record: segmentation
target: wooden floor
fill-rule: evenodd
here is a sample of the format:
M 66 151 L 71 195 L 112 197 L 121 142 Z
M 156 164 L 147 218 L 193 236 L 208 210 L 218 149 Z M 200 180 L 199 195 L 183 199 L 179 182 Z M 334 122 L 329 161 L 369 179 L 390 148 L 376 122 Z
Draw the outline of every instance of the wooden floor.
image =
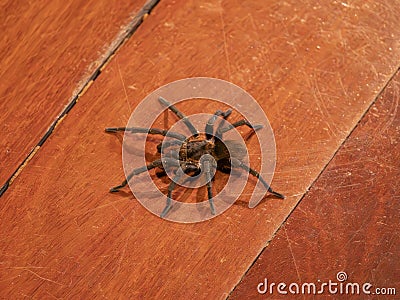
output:
M 400 195 L 400 122 L 399 101 L 400 79 L 400 52 L 399 1 L 219 1 L 171 0 L 151 1 L 75 1 L 66 4 L 60 1 L 37 1 L 33 4 L 4 1 L 0 14 L 3 19 L 0 68 L 1 149 L 0 156 L 0 297 L 6 299 L 96 298 L 141 299 L 242 299 L 291 297 L 277 292 L 261 294 L 256 289 L 267 278 L 269 283 L 297 283 L 337 281 L 338 272 L 346 272 L 348 282 L 371 283 L 373 288 L 394 288 L 400 293 L 399 235 Z M 266 113 L 275 134 L 277 153 L 277 164 L 272 186 L 286 195 L 285 201 L 268 196 L 255 209 L 248 209 L 247 203 L 257 181 L 250 179 L 241 197 L 228 211 L 210 221 L 193 224 L 181 224 L 163 220 L 150 213 L 137 202 L 128 188 L 112 195 L 107 191 L 122 180 L 121 137 L 105 134 L 104 127 L 125 125 L 132 112 L 145 96 L 166 83 L 193 76 L 214 77 L 235 83 L 251 93 Z M 209 101 L 190 101 L 177 106 L 186 113 L 214 112 L 219 106 Z M 247 141 L 252 167 L 259 169 L 259 149 L 256 138 Z M 347 299 L 348 295 L 325 292 L 322 296 Z M 155 177 L 156 183 L 165 189 L 169 182 Z M 362 299 L 385 299 L 385 296 L 363 295 Z M 189 196 L 205 197 L 204 189 Z M 316 295 L 296 295 L 307 300 Z

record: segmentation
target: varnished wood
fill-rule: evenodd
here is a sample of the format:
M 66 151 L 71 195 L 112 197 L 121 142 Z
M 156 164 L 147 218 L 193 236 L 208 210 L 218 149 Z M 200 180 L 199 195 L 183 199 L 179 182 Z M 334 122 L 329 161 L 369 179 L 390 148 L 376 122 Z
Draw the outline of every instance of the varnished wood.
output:
M 397 68 L 400 49 L 396 46 L 400 33 L 395 3 L 376 4 L 372 1 L 353 2 L 347 6 L 339 2 L 318 3 L 313 1 L 300 2 L 260 1 L 199 2 L 180 1 L 161 1 L 152 14 L 118 53 L 17 179 L 2 199 L 1 253 L 0 290 L 4 296 L 58 297 L 159 298 L 224 298 L 230 293 L 257 256 L 331 158 Z M 148 212 L 135 200 L 129 190 L 109 195 L 108 189 L 120 181 L 123 175 L 121 163 L 121 143 L 119 139 L 103 132 L 106 127 L 125 126 L 132 111 L 146 95 L 161 85 L 189 76 L 209 76 L 229 80 L 249 91 L 258 101 L 269 117 L 277 142 L 277 171 L 271 186 L 288 197 L 284 200 L 267 197 L 254 209 L 248 209 L 247 202 L 255 182 L 252 178 L 237 203 L 222 215 L 207 222 L 189 225 L 167 222 Z M 187 115 L 227 108 L 205 100 L 177 105 Z M 248 141 L 252 168 L 259 169 L 259 148 L 255 139 L 251 137 Z M 205 188 L 193 193 L 182 189 L 177 192 L 189 201 L 207 199 Z M 170 114 L 156 122 L 155 127 L 172 124 L 176 119 Z M 148 147 L 147 159 L 156 158 L 156 142 Z M 165 190 L 169 182 L 154 177 L 154 181 Z M 233 122 L 242 118 L 237 113 L 232 115 Z M 218 186 L 224 181 L 221 177 L 212 184 Z
M 2 1 L 0 12 L 2 38 L 0 44 L 0 127 L 0 186 L 2 186 L 39 142 L 56 118 L 80 90 L 108 53 L 120 32 L 122 27 L 127 25 L 133 14 L 137 12 L 146 1 L 142 0 L 113 2 L 109 1 L 84 1 L 77 0 L 68 2 L 60 1 L 37 1 L 30 3 L 22 1 Z
M 264 299 L 269 297 L 275 299 L 287 299 L 289 295 L 279 295 L 275 287 L 272 295 L 268 292 L 261 296 L 257 291 L 257 285 L 267 277 L 269 284 L 283 282 L 288 285 L 293 282 L 300 285 L 305 282 L 314 283 L 318 286 L 319 282 L 339 282 L 336 278 L 338 272 L 346 272 L 348 279 L 343 283 L 372 283 L 371 292 L 375 292 L 375 288 L 395 288 L 398 294 L 400 287 L 400 265 L 399 261 L 400 245 L 399 233 L 400 229 L 399 215 L 400 211 L 400 187 L 398 183 L 400 176 L 400 154 L 399 150 L 400 132 L 400 113 L 399 106 L 400 74 L 399 72 L 381 96 L 364 117 L 361 122 L 296 209 L 271 243 L 265 250 L 229 299 Z M 351 296 L 339 293 L 331 296 L 347 299 Z M 353 299 L 375 297 L 361 293 Z M 386 298 L 382 296 L 374 296 L 380 299 L 394 299 L 393 295 Z M 306 295 L 305 299 L 313 299 L 312 295 Z M 325 289 L 324 295 L 328 296 L 329 292 Z

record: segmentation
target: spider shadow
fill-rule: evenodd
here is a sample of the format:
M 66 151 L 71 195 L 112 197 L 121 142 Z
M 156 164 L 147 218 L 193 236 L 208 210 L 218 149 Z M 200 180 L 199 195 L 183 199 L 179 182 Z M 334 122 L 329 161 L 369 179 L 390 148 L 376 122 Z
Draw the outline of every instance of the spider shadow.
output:
M 265 195 L 257 205 L 257 206 L 269 200 L 270 199 L 279 199 L 279 198 L 273 195 L 268 194 L 266 195 Z M 248 201 L 240 200 L 236 200 L 234 204 L 235 205 L 243 207 L 248 208 L 249 203 Z
M 121 132 L 111 132 L 105 131 L 106 134 L 111 135 L 114 137 L 118 138 L 117 139 L 120 143 L 121 145 L 123 142 L 123 138 L 124 134 L 122 133 L 121 135 Z
M 244 140 L 246 141 L 251 140 L 249 139 L 257 133 L 253 130 L 252 130 L 247 133 L 243 135 Z
M 112 193 L 110 194 L 116 195 L 120 197 L 127 198 L 136 199 L 133 194 L 130 190 L 128 191 L 120 190 L 116 193 Z M 128 188 L 129 190 L 129 187 Z

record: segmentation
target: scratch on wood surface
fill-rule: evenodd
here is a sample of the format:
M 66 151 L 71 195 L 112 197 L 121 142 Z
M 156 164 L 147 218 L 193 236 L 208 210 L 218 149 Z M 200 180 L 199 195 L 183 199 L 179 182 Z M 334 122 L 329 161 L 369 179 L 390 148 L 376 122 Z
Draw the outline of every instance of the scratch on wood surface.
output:
M 285 227 L 285 226 L 283 227 L 288 244 L 289 249 L 293 260 L 293 264 L 294 263 L 297 275 L 298 275 L 299 283 L 302 283 L 301 276 L 295 259 L 294 254 L 294 253 L 291 246 L 291 242 L 288 236 L 287 231 Z
M 341 89 L 342 88 L 343 93 L 347 98 L 348 96 L 348 94 L 345 88 L 340 74 L 341 74 L 340 72 L 336 72 Z
M 374 77 L 375 79 L 379 78 L 379 74 L 380 75 L 372 61 L 366 58 L 365 54 L 361 54 L 358 52 L 362 51 L 366 52 L 365 48 L 369 47 L 369 44 L 364 44 L 366 45 L 361 46 L 356 49 L 352 49 L 351 47 L 347 47 L 347 50 L 354 54 L 354 61 L 361 62 L 363 62 L 370 67 L 372 72 L 374 73 Z
M 132 112 L 133 111 L 131 106 L 129 102 L 129 98 L 127 92 L 125 82 L 124 82 L 120 68 L 120 66 L 117 58 L 115 58 L 119 75 L 123 88 L 125 95 L 126 101 L 128 105 L 129 109 L 129 116 Z
M 325 104 L 320 91 L 318 81 L 315 79 L 313 81 L 314 83 L 312 89 L 316 105 L 317 105 L 321 113 L 325 120 L 326 124 L 330 130 L 330 131 L 337 139 L 337 132 L 340 132 L 340 130 L 336 125 L 334 121 L 331 117 L 329 112 Z M 316 78 L 318 76 L 313 76 L 313 78 Z
M 120 257 L 118 260 L 118 263 L 116 271 L 115 270 L 114 274 L 118 274 L 121 267 L 122 262 L 125 256 L 127 247 L 130 240 L 132 236 L 135 232 L 136 231 L 132 231 L 126 240 Z
M 343 189 L 352 187 L 356 186 L 360 186 L 362 184 L 360 183 L 353 183 L 355 184 L 340 185 L 334 187 L 335 191 L 337 189 Z
M 125 220 L 125 218 L 121 211 L 114 205 L 114 202 L 111 202 L 111 206 L 113 207 L 115 211 L 117 211 L 119 215 L 120 215 L 123 220 Z
M 225 221 L 223 221 L 224 224 L 228 225 L 225 229 L 229 234 L 229 236 L 231 236 L 233 235 L 233 231 L 230 229 L 233 227 L 237 230 L 244 234 L 244 230 L 240 227 L 239 223 L 233 221 L 231 217 L 230 216 L 222 215 L 225 216 Z
M 28 268 L 21 268 L 24 270 L 29 272 L 39 278 L 46 281 L 62 286 L 64 286 L 64 285 L 60 283 L 45 277 L 40 276 L 40 275 L 33 271 Z
M 389 110 L 390 119 L 386 122 L 385 123 L 381 131 L 381 133 L 386 132 L 388 128 L 392 125 L 392 123 L 396 120 L 399 103 L 399 89 L 398 82 L 394 82 L 393 87 L 393 97 L 394 101 L 393 101 Z
M 367 219 L 363 219 L 362 223 L 358 228 L 358 229 L 354 231 L 354 232 L 348 240 L 345 246 L 346 247 L 352 243 L 356 237 L 359 233 L 365 231 L 365 224 L 370 221 Z
M 201 236 L 203 234 L 198 233 L 198 232 L 185 229 L 181 228 L 173 228 L 174 233 L 176 231 L 178 231 L 190 234 L 191 235 Z
M 121 199 L 119 200 L 118 200 L 104 204 L 105 205 L 100 205 L 98 206 L 83 212 L 79 215 L 84 215 L 91 212 L 96 211 L 96 210 L 111 206 L 115 209 L 114 203 L 115 204 L 121 202 L 126 202 L 126 199 Z M 121 214 L 122 214 L 119 210 L 118 212 Z M 125 219 L 124 216 L 123 218 Z
M 379 125 L 374 128 L 373 133 L 371 133 L 371 136 L 379 136 L 386 132 L 389 127 L 398 119 L 398 110 L 400 94 L 399 93 L 399 87 L 400 83 L 396 81 L 393 81 L 393 100 L 390 107 L 388 112 L 387 112 L 390 116 L 381 126 Z M 370 145 L 375 142 L 375 139 L 370 139 L 367 143 L 367 145 Z M 379 118 L 380 114 L 376 114 L 370 113 L 374 115 L 374 117 Z M 378 111 L 377 107 L 373 107 L 374 111 Z
M 288 28 L 287 24 L 287 20 L 285 19 L 281 20 L 280 19 L 279 22 L 284 30 L 285 34 L 286 35 L 288 40 L 287 39 L 287 44 L 293 49 L 295 56 L 296 57 L 300 56 L 299 55 L 296 45 L 297 44 L 293 41 L 289 41 L 292 40 L 292 31 Z
M 265 50 L 264 49 L 260 49 L 260 54 L 261 52 L 263 66 L 262 70 L 263 72 L 269 80 L 271 85 L 272 85 L 273 81 L 271 70 L 270 70 L 268 61 Z M 248 13 L 247 17 L 250 21 L 250 23 L 252 27 L 257 38 L 257 40 L 261 40 L 260 36 L 258 32 L 257 27 L 255 23 L 254 19 L 251 13 Z
M 228 71 L 229 80 L 231 81 L 231 67 L 228 50 L 227 43 L 227 41 L 225 27 L 226 26 L 223 18 L 222 11 L 221 9 L 219 12 L 222 28 L 224 45 L 224 51 L 226 59 Z
M 8 281 L 13 280 L 16 278 L 20 277 L 20 274 L 10 277 L 0 280 L 0 284 L 1 283 Z
M 54 299 L 61 299 L 63 298 L 59 298 L 52 294 L 48 291 L 45 292 Z

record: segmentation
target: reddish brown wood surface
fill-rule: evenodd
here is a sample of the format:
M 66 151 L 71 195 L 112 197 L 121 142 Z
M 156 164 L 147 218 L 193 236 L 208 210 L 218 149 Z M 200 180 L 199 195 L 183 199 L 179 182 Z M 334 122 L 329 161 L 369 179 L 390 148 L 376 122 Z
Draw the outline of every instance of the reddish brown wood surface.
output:
M 0 12 L 2 38 L 0 44 L 1 61 L 0 66 L 0 125 L 0 185 L 3 185 L 36 145 L 56 118 L 79 90 L 88 78 L 100 64 L 111 44 L 123 26 L 127 25 L 131 16 L 144 4 L 145 0 L 110 2 L 112 1 L 61 1 L 35 1 L 31 3 L 20 1 L 2 1 Z
M 146 21 L 119 52 L 16 180 L 12 187 L 1 200 L 1 251 L 0 292 L 6 297 L 101 297 L 224 298 L 229 294 L 323 168 L 398 67 L 400 30 L 397 25 L 398 13 L 393 2 L 378 4 L 372 1 L 338 2 L 262 2 L 257 1 L 235 2 L 162 1 Z M 189 225 L 171 223 L 154 216 L 135 201 L 129 190 L 118 194 L 108 194 L 108 188 L 118 183 L 123 175 L 120 159 L 121 144 L 118 139 L 103 132 L 104 127 L 125 125 L 132 111 L 144 96 L 164 83 L 192 76 L 210 76 L 229 80 L 249 91 L 266 111 L 275 132 L 278 153 L 277 170 L 273 183 L 275 189 L 288 195 L 286 201 L 268 198 L 253 210 L 246 206 L 255 181 L 251 180 L 237 203 L 222 215 L 208 222 Z M 214 112 L 216 105 L 192 102 L 178 106 L 188 114 L 205 111 Z M 250 138 L 249 145 L 252 166 L 258 168 L 256 140 Z M 168 183 L 155 179 L 165 187 Z
M 375 293 L 375 288 L 391 288 L 396 288 L 397 294 L 400 290 L 400 264 L 399 260 L 400 246 L 399 232 L 400 228 L 400 187 L 398 181 L 400 177 L 400 114 L 399 105 L 400 73 L 398 73 L 352 134 L 296 209 L 233 293 L 230 299 L 244 299 L 287 298 L 291 295 L 280 295 L 275 287 L 272 294 L 268 292 L 262 295 L 257 292 L 257 285 L 267 277 L 269 284 L 284 282 L 288 285 L 292 283 L 314 283 L 320 288 L 319 282 L 339 282 L 336 278 L 338 272 L 346 272 L 348 279 L 343 283 L 372 283 L 371 293 Z M 361 293 L 354 299 L 395 299 L 395 296 L 367 295 Z M 330 294 L 326 288 L 323 296 L 347 299 L 351 295 Z M 313 299 L 313 295 L 306 295 L 305 299 Z

